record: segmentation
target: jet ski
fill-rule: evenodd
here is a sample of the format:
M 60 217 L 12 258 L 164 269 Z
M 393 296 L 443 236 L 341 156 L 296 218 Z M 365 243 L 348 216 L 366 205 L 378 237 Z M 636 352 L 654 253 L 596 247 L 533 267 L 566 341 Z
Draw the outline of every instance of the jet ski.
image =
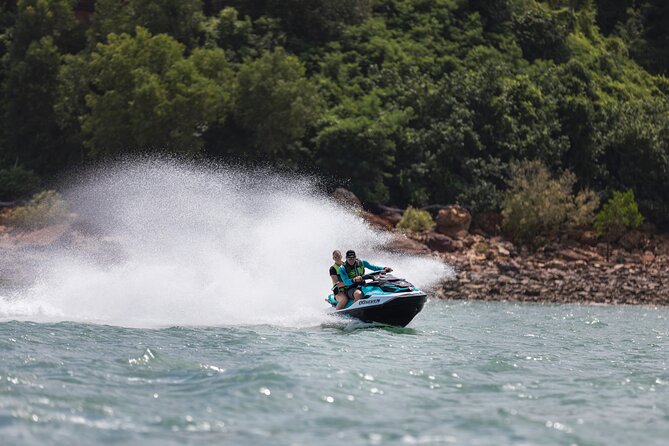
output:
M 380 271 L 375 273 L 362 276 L 361 289 L 363 296 L 358 302 L 354 303 L 353 299 L 349 299 L 345 308 L 333 311 L 331 314 L 340 316 L 357 318 L 362 321 L 404 327 L 421 311 L 426 301 L 427 295 L 407 281 L 389 274 Z M 336 308 L 337 302 L 332 293 L 325 300 Z

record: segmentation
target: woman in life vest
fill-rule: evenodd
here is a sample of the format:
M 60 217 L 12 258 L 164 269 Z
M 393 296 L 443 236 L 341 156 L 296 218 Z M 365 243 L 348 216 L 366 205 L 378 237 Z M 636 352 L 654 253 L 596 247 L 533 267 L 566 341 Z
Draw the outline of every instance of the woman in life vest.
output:
M 393 268 L 376 266 L 369 263 L 367 260 L 357 259 L 355 251 L 349 250 L 346 254 L 346 262 L 339 268 L 339 276 L 345 287 L 345 293 L 347 298 L 352 299 L 356 302 L 362 297 L 362 292 L 360 288 L 360 284 L 366 268 L 375 271 L 383 270 L 386 272 L 391 272 Z
M 341 267 L 344 263 L 342 259 L 342 254 L 338 249 L 332 252 L 332 257 L 335 263 L 329 268 L 329 273 L 333 284 L 332 291 L 338 303 L 335 310 L 343 309 L 348 301 L 348 299 L 345 293 L 345 287 L 339 276 Z

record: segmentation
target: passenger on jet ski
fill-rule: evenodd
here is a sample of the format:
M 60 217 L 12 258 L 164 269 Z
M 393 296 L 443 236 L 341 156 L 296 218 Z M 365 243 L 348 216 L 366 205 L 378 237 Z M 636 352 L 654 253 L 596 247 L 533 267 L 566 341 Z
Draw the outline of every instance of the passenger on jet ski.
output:
M 339 268 L 339 275 L 345 287 L 345 294 L 348 299 L 353 299 L 356 303 L 362 296 L 362 292 L 360 288 L 360 284 L 362 281 L 362 277 L 365 273 L 365 268 L 375 271 L 379 271 L 383 270 L 388 273 L 392 271 L 392 268 L 375 266 L 364 260 L 357 259 L 355 251 L 349 250 L 346 254 L 346 262 Z M 347 305 L 345 301 L 343 305 Z
M 348 301 L 348 298 L 345 293 L 345 286 L 339 276 L 341 266 L 344 264 L 342 257 L 341 251 L 335 250 L 332 255 L 335 263 L 330 267 L 329 272 L 333 284 L 332 291 L 337 303 L 336 310 L 344 309 Z

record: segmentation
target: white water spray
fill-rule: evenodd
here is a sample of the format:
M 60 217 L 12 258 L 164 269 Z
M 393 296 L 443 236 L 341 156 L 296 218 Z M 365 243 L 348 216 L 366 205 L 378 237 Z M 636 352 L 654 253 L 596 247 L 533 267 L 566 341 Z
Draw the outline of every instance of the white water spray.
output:
M 40 321 L 77 321 L 129 326 L 267 324 L 293 326 L 314 326 L 325 320 L 328 306 L 323 300 L 331 283 L 327 272 L 333 249 L 355 249 L 361 257 L 375 264 L 393 267 L 398 274 L 425 288 L 453 272 L 438 260 L 388 254 L 380 249 L 387 236 L 370 228 L 363 220 L 319 192 L 312 180 L 282 176 L 266 171 L 244 171 L 221 167 L 186 165 L 164 160 L 145 160 L 97 170 L 81 180 L 65 194 L 83 220 L 100 228 L 117 245 L 115 261 L 107 263 L 73 251 L 53 251 L 46 256 L 46 266 L 38 284 L 12 298 L 0 298 L 0 318 Z

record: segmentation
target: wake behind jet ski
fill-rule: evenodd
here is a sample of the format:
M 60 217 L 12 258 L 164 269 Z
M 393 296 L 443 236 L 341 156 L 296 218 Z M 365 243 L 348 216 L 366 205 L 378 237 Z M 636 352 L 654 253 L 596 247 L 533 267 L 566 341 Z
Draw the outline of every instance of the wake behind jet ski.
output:
M 404 327 L 421 311 L 426 301 L 427 295 L 407 281 L 384 272 L 380 271 L 375 273 L 362 276 L 361 290 L 363 294 L 362 298 L 355 302 L 351 298 L 343 309 L 333 311 L 332 314 L 342 316 L 353 317 L 365 322 L 371 322 Z M 335 308 L 338 302 L 332 293 L 325 300 Z

